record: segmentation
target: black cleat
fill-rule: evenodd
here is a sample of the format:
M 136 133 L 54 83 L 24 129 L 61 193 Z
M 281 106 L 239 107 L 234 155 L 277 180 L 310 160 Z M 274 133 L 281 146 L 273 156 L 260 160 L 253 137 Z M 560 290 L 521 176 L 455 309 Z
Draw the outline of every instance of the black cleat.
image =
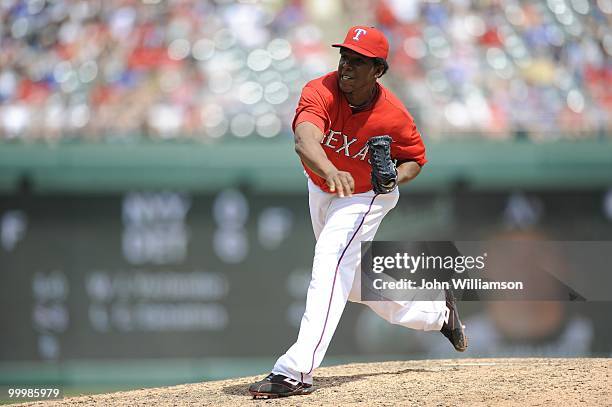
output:
M 445 290 L 446 298 L 446 310 L 445 321 L 440 331 L 451 343 L 455 349 L 460 352 L 464 352 L 468 346 L 468 339 L 464 331 L 464 327 L 460 320 L 456 303 L 454 296 L 450 290 Z
M 253 398 L 274 398 L 291 396 L 296 395 L 306 395 L 312 393 L 314 389 L 313 385 L 300 382 L 283 375 L 279 374 L 270 373 L 266 378 L 249 386 L 249 391 Z

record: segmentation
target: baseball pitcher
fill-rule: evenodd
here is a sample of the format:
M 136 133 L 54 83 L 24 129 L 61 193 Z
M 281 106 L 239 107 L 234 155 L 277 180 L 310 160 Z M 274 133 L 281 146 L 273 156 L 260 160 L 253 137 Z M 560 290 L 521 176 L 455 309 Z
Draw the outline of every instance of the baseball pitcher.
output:
M 417 176 L 426 162 L 425 146 L 410 114 L 396 96 L 376 81 L 387 72 L 388 42 L 383 33 L 374 27 L 357 26 L 350 28 L 343 43 L 332 45 L 340 49 L 340 58 L 337 70 L 307 83 L 303 89 L 292 126 L 295 134 L 295 149 L 303 164 L 308 180 L 310 214 L 316 240 L 311 281 L 308 289 L 306 305 L 297 340 L 277 361 L 270 375 L 248 388 L 253 397 L 278 397 L 312 393 L 313 389 L 313 372 L 322 362 L 347 301 L 362 302 L 387 321 L 417 330 L 438 330 L 448 338 L 458 352 L 467 349 L 467 341 L 452 293 L 446 292 L 446 301 L 362 301 L 360 297 L 360 242 L 373 240 L 380 223 L 388 212 L 395 207 L 399 199 L 398 184 L 409 182 Z

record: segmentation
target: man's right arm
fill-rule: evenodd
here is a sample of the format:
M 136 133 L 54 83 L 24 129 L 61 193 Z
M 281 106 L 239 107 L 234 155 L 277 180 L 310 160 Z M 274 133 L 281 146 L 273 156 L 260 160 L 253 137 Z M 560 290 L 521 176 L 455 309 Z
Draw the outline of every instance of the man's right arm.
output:
M 325 179 L 328 186 L 332 192 L 336 192 L 339 197 L 350 196 L 354 191 L 354 180 L 350 173 L 343 171 L 339 171 L 327 157 L 323 149 L 320 144 L 324 136 L 320 129 L 315 125 L 306 121 L 298 124 L 295 128 L 295 150 L 305 164 L 316 174 Z

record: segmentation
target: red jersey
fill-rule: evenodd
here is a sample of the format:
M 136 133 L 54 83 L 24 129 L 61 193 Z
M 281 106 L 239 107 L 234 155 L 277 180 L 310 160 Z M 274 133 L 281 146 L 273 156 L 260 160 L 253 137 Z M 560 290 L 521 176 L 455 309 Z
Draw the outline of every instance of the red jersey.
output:
M 355 182 L 355 193 L 362 193 L 371 190 L 371 167 L 369 160 L 367 141 L 373 136 L 388 135 L 393 139 L 391 150 L 392 158 L 402 161 L 414 161 L 422 166 L 427 162 L 425 155 L 425 147 L 411 115 L 395 95 L 383 86 L 377 83 L 379 90 L 377 99 L 369 109 L 353 113 L 346 98 L 339 89 L 337 72 L 333 72 L 308 82 L 303 89 L 293 122 L 293 131 L 301 122 L 309 122 L 317 126 L 325 135 L 321 144 L 328 158 L 338 170 L 350 172 Z M 313 172 L 308 166 L 302 163 L 312 181 L 324 191 L 331 192 L 324 179 Z

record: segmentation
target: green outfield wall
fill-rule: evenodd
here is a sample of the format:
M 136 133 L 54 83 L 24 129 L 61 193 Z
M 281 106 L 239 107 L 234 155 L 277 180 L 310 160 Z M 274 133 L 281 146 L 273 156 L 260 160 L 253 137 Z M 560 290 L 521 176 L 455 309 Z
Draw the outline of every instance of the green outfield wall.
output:
M 11 193 L 26 187 L 37 193 L 60 192 L 83 193 L 98 193 L 121 192 L 134 189 L 150 189 L 168 188 L 196 192 L 214 191 L 226 185 L 239 185 L 263 192 L 299 192 L 304 190 L 303 179 L 298 158 L 294 153 L 291 142 L 249 142 L 212 145 L 197 143 L 178 143 L 90 144 L 80 143 L 55 145 L 35 144 L 6 144 L 0 146 L 0 191 Z M 517 188 L 558 189 L 586 189 L 612 186 L 612 142 L 604 141 L 546 143 L 462 141 L 428 144 L 428 163 L 422 174 L 409 188 L 416 190 L 432 191 L 448 189 L 460 185 L 476 190 Z

